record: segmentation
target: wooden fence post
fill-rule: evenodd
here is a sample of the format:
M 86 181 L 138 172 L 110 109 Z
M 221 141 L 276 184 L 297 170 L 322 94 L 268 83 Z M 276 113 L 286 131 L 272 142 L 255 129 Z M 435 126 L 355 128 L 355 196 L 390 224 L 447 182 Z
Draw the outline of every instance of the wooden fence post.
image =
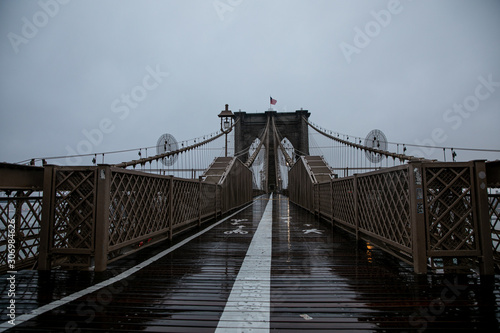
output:
M 478 224 L 479 230 L 475 232 L 479 237 L 481 252 L 481 257 L 479 261 L 480 265 L 480 273 L 483 275 L 493 275 L 494 273 L 493 251 L 492 247 L 491 224 L 489 213 L 489 209 L 487 188 L 486 169 L 485 161 L 474 161 L 474 180 L 476 195 L 476 202 L 475 203 L 477 208 L 475 212 L 478 219 Z
M 198 199 L 198 227 L 202 226 L 201 225 L 202 207 L 202 176 L 199 176 Z
M 174 204 L 173 196 L 174 190 L 173 192 L 174 182 L 174 177 L 170 175 L 169 181 L 170 179 L 169 188 L 169 204 L 168 202 L 169 208 L 169 240 L 171 241 L 173 237 L 173 215 L 174 217 L 173 211 L 174 207 L 173 202 Z
M 218 202 L 219 194 L 218 196 L 219 190 L 219 185 L 217 184 L 215 184 L 215 204 L 214 202 L 215 210 L 215 219 L 219 218 L 218 217 Z
M 95 272 L 106 271 L 108 260 L 109 230 L 109 215 L 111 187 L 111 170 L 109 165 L 99 165 L 97 169 L 97 179 L 96 183 L 97 187 L 95 233 L 94 255 L 95 267 Z
M 355 229 L 356 241 L 359 241 L 359 214 L 358 193 L 358 174 L 354 174 L 353 185 L 353 190 L 354 210 L 354 215 Z
M 330 181 L 330 196 L 331 214 L 331 220 L 332 228 L 334 225 L 334 200 L 333 183 L 333 178 L 331 178 Z
M 425 218 L 425 207 L 424 200 L 426 196 L 424 192 L 423 183 L 423 175 L 424 169 L 420 162 L 410 162 L 408 165 L 409 188 L 410 204 L 410 219 L 412 239 L 412 251 L 414 270 L 417 274 L 423 274 L 427 273 L 427 248 Z
M 320 192 L 320 190 L 319 183 L 313 183 L 314 195 L 314 210 L 315 214 L 319 219 L 321 215 Z
M 55 183 L 55 166 L 51 165 L 46 165 L 44 168 L 43 193 L 42 204 L 42 215 L 40 233 L 40 240 L 38 262 L 38 270 L 51 270 L 51 261 L 50 252 L 52 244 L 52 232 L 54 216 L 55 194 L 54 181 Z

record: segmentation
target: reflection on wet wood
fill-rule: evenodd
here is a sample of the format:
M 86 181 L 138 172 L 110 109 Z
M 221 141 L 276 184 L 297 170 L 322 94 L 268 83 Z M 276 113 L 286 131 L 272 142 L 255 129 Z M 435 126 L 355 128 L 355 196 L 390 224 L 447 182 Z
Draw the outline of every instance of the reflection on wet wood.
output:
M 356 243 L 352 236 L 330 226 L 280 197 L 281 200 L 274 200 L 272 250 L 270 328 L 280 332 L 328 332 L 337 330 L 386 331 L 417 331 L 421 329 L 466 330 L 481 329 L 498 330 L 500 276 L 488 280 L 470 275 L 415 275 L 412 268 L 366 243 Z M 253 206 L 194 240 L 129 277 L 14 327 L 11 332 L 83 332 L 88 331 L 105 332 L 113 330 L 127 332 L 141 331 L 156 332 L 214 332 L 265 207 L 265 200 L 257 200 Z M 169 244 L 165 243 L 147 249 L 128 258 L 116 262 L 105 273 L 52 271 L 43 273 L 34 271 L 18 272 L 17 279 L 16 310 L 18 316 L 104 280 L 139 263 L 166 248 Z M 1 318 L 6 318 L 7 297 L 1 297 Z M 0 286 L 5 296 L 7 285 L 3 278 Z M 248 232 L 226 232 L 241 229 Z

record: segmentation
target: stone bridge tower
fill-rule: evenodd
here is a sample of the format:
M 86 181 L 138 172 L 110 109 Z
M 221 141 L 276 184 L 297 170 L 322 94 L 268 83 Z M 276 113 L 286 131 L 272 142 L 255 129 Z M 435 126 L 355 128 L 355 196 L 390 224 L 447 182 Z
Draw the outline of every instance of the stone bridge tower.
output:
M 276 127 L 282 137 L 288 139 L 296 150 L 300 152 L 304 155 L 309 155 L 308 126 L 302 117 L 309 119 L 310 113 L 306 110 L 298 110 L 294 112 L 287 112 L 281 113 L 270 110 L 263 113 L 258 113 L 234 112 L 235 118 L 240 120 L 235 126 L 234 139 L 234 144 L 235 152 L 238 152 L 249 147 L 253 142 L 257 138 L 261 135 L 265 128 L 268 118 L 274 117 Z M 268 165 L 268 185 L 267 192 L 273 191 L 277 188 L 276 175 L 275 154 L 279 148 L 274 140 L 272 125 L 265 140 L 268 141 L 267 153 Z M 244 163 L 248 157 L 248 153 L 239 157 Z

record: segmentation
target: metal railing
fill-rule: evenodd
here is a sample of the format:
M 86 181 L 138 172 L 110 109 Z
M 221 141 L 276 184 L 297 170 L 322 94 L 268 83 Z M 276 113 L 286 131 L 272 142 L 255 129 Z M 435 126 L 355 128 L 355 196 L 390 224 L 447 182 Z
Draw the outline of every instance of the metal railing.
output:
M 493 253 L 493 257 L 495 264 L 496 269 L 500 272 L 500 193 L 488 193 L 489 215 L 491 223 L 492 247 Z
M 40 270 L 58 266 L 70 269 L 79 268 L 89 269 L 93 267 L 97 271 L 105 270 L 109 263 L 155 243 L 168 239 L 186 230 L 200 225 L 210 219 L 251 201 L 252 197 L 251 171 L 238 161 L 232 165 L 222 184 L 212 184 L 197 180 L 191 180 L 151 174 L 105 165 L 94 167 L 73 167 L 45 166 L 44 201 L 39 264 Z
M 40 241 L 39 236 L 41 225 L 42 197 L 43 179 L 43 168 L 39 167 L 16 165 L 0 163 L 0 274 L 10 271 L 33 267 L 36 263 Z
M 226 212 L 232 209 L 232 208 L 240 206 L 252 200 L 253 196 L 252 172 L 249 168 L 245 166 L 243 162 L 236 158 L 232 158 L 232 161 L 222 178 L 220 183 L 222 193 L 223 193 L 221 202 L 222 206 L 222 211 Z
M 41 222 L 41 207 L 42 198 L 39 191 L 27 190 L 17 190 L 13 192 L 9 191 L 3 191 L 3 195 L 0 198 L 0 220 L 1 224 L 0 247 L 0 274 L 10 270 L 14 271 L 20 269 L 33 267 L 36 263 L 38 255 L 39 239 L 39 234 Z
M 497 161 L 486 162 L 486 174 L 488 190 L 488 196 L 489 218 L 491 224 L 492 246 L 493 255 L 495 267 L 499 273 L 500 271 L 500 160 L 495 160 Z
M 486 186 L 482 183 L 485 167 L 484 161 L 453 163 L 412 162 L 408 164 L 320 183 L 314 182 L 302 159 L 302 163 L 297 162 L 289 173 L 289 186 L 290 200 L 355 235 L 357 239 L 364 239 L 406 262 L 412 264 L 416 273 L 426 273 L 428 268 L 449 271 L 479 267 L 482 274 L 493 274 L 491 230 L 488 214 Z

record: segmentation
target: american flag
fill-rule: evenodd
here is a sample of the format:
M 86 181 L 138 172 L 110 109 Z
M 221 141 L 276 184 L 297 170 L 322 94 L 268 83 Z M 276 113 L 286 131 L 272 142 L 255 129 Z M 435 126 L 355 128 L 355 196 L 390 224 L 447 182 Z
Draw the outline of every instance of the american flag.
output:
M 275 105 L 277 102 L 277 100 L 276 100 L 271 97 L 270 98 L 270 103 L 271 105 Z

